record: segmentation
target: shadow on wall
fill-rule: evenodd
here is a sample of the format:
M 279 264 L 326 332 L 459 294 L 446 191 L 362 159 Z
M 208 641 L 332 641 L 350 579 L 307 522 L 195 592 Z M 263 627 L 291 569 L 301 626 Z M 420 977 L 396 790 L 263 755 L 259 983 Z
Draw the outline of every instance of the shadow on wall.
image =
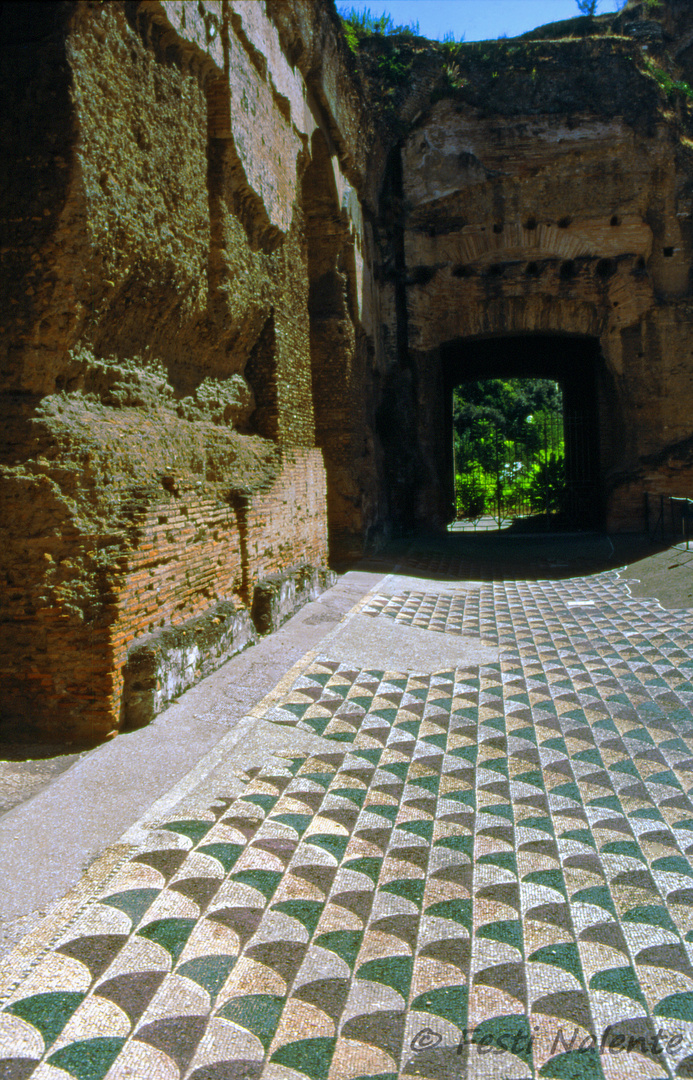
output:
M 308 255 L 310 336 L 312 392 L 317 444 L 323 452 L 326 469 L 330 556 L 338 559 L 363 549 L 365 523 L 362 504 L 363 485 L 358 478 L 363 459 L 362 446 L 371 442 L 365 419 L 363 352 L 358 345 L 357 330 L 354 238 L 351 233 L 347 216 L 340 206 L 330 149 L 323 133 L 317 129 L 312 138 L 311 160 L 303 177 L 302 197 Z

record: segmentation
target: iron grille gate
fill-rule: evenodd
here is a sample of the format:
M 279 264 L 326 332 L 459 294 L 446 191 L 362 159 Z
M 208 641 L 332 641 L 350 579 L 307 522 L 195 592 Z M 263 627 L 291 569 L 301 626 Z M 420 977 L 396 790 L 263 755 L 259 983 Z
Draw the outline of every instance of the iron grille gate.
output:
M 505 438 L 499 427 L 486 423 L 483 438 L 465 440 L 455 463 L 456 520 L 479 524 L 483 519 L 500 527 L 518 518 L 542 517 L 547 528 L 558 522 L 584 526 L 594 523 L 596 497 L 594 426 L 591 415 L 582 409 L 569 409 L 563 415 L 538 416 L 534 436 L 534 446 L 530 448 L 527 443 Z

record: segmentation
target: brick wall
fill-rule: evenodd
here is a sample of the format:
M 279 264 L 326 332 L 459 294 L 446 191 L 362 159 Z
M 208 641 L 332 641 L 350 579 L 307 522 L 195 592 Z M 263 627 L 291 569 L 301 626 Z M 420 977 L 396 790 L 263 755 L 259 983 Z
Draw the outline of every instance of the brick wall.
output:
M 141 539 L 136 550 L 128 557 L 122 585 L 118 591 L 117 612 L 111 635 L 114 677 L 108 706 L 113 726 L 117 726 L 123 682 L 122 672 L 128 648 L 137 638 L 164 626 L 176 626 L 212 607 L 218 601 L 233 601 L 237 607 L 250 604 L 254 583 L 303 562 L 326 567 L 327 555 L 326 483 L 321 451 L 301 448 L 284 452 L 281 467 L 273 483 L 253 496 L 238 493 L 230 503 L 218 501 L 214 496 L 188 494 L 178 497 L 174 494 L 149 510 L 140 526 Z
M 121 725 L 123 673 L 129 647 L 140 638 L 163 627 L 177 627 L 196 616 L 212 611 L 221 600 L 249 610 L 256 582 L 304 563 L 323 569 L 327 563 L 326 479 L 321 450 L 297 448 L 284 451 L 270 480 L 252 492 L 236 491 L 228 502 L 220 492 L 223 485 L 188 485 L 187 489 L 144 493 L 135 504 L 126 543 L 123 534 L 78 533 L 64 517 L 51 537 L 44 533 L 39 515 L 34 536 L 26 505 L 46 506 L 48 482 L 29 480 L 13 494 L 5 488 L 0 517 L 9 527 L 2 528 L 2 547 L 14 551 L 0 618 L 0 680 L 2 687 L 2 735 L 6 738 L 34 738 L 70 742 L 94 742 L 116 732 Z M 106 542 L 115 543 L 120 553 L 106 564 L 98 562 Z

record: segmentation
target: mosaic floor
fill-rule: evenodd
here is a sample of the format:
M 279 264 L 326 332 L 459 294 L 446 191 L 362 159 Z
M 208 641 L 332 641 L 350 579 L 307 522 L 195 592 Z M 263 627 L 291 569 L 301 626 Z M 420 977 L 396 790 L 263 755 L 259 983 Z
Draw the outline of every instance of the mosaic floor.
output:
M 464 622 L 465 595 L 446 594 L 432 595 L 424 592 L 410 593 L 391 596 L 375 596 L 362 610 L 362 614 L 375 617 L 382 615 L 390 617 L 402 624 L 421 628 L 461 634 L 467 632 L 468 628 Z M 476 591 L 473 596 L 479 596 Z
M 18 969 L 0 1010 L 0 1080 L 145 1080 L 384 1080 L 455 1077 L 576 1080 L 693 1077 L 693 618 L 632 597 L 615 572 L 580 579 L 480 584 L 444 594 L 371 595 L 361 613 L 451 635 L 475 634 L 500 644 L 499 663 L 421 673 L 355 668 L 325 655 L 312 660 L 270 715 L 273 722 L 322 737 L 324 752 L 272 759 L 245 774 L 245 789 L 236 797 L 223 790 L 203 814 L 157 822 L 142 850 L 125 861 L 52 947 Z

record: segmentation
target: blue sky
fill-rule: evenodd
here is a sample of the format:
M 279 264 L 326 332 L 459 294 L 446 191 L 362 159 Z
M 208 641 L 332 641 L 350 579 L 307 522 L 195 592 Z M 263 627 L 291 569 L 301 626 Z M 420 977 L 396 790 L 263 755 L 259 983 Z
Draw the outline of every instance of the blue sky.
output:
M 359 10 L 369 8 L 376 17 L 387 11 L 397 25 L 418 22 L 421 35 L 434 39 L 442 39 L 445 34 L 452 31 L 458 40 L 463 36 L 465 41 L 484 40 L 498 37 L 504 34 L 515 36 L 546 23 L 580 15 L 575 0 L 336 0 L 339 11 L 354 7 Z M 617 11 L 622 5 L 622 0 L 598 0 L 597 14 Z

